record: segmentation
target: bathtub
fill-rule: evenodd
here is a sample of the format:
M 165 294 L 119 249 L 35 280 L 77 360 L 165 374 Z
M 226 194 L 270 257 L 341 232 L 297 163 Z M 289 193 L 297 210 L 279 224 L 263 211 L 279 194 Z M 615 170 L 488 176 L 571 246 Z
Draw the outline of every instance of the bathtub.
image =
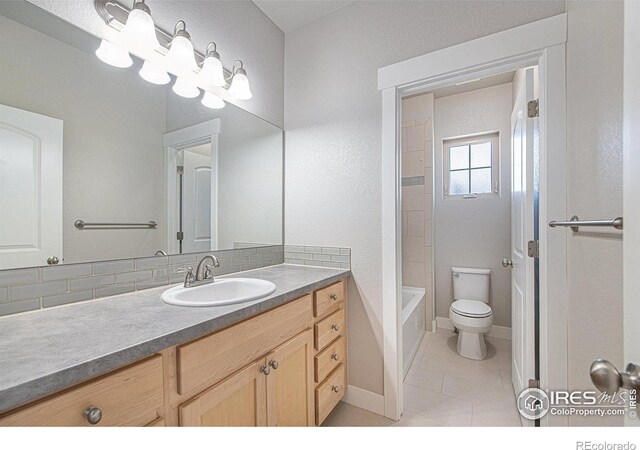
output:
M 405 286 L 402 286 L 402 318 L 403 360 L 403 375 L 406 376 L 411 365 L 415 357 L 426 330 L 426 310 L 425 289 Z

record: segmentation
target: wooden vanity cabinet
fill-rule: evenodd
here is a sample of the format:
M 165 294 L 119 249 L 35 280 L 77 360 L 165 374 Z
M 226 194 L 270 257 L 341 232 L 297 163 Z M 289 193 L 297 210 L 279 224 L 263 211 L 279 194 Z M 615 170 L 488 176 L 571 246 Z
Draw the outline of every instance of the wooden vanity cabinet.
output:
M 96 425 L 110 426 L 319 426 L 345 393 L 347 382 L 346 371 L 345 294 L 346 281 L 341 281 L 251 318 L 190 342 L 166 349 L 151 357 L 16 410 L 0 415 L 0 426 L 89 426 L 91 421 L 84 411 L 93 408 L 100 409 L 101 416 Z

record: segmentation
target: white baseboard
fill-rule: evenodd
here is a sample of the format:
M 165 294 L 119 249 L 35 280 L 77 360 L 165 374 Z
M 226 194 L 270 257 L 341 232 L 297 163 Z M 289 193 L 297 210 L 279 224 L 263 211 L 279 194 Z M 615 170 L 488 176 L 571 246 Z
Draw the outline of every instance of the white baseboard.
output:
M 491 329 L 485 336 L 493 337 L 500 339 L 511 340 L 511 328 L 502 326 L 493 325 Z M 435 326 L 434 330 L 440 329 L 453 330 L 454 328 L 449 318 L 441 317 L 437 317 L 435 321 Z
M 384 396 L 358 387 L 351 385 L 349 385 L 345 394 L 342 400 L 343 401 L 352 405 L 375 413 L 380 415 L 384 415 Z

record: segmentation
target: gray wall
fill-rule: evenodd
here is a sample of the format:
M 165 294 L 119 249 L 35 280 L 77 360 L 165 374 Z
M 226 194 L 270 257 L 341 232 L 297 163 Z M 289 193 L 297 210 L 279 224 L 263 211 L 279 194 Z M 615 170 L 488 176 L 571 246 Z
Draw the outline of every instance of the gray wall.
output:
M 434 108 L 435 158 L 435 283 L 436 317 L 449 317 L 449 308 L 453 299 L 451 270 L 452 266 L 491 268 L 491 292 L 490 302 L 494 317 L 494 325 L 511 327 L 511 272 L 501 266 L 501 258 L 510 258 L 511 232 L 511 154 L 510 122 L 512 109 L 512 83 L 501 85 L 436 99 Z M 500 138 L 499 145 L 500 195 L 496 197 L 480 197 L 475 199 L 443 198 L 443 140 L 453 137 L 498 131 Z
M 121 71 L 105 64 L 92 55 L 0 16 L 0 80 L 0 103 L 64 120 L 63 238 L 65 263 L 128 257 L 151 256 L 159 249 L 165 248 L 162 139 L 165 127 L 165 90 L 142 81 L 135 71 Z M 160 226 L 154 230 L 119 230 L 79 231 L 72 224 L 78 219 L 93 222 L 145 222 L 154 219 Z
M 577 1 L 567 3 L 569 18 L 567 53 L 568 179 L 568 215 L 578 214 L 582 218 L 608 218 L 622 215 L 622 191 L 623 25 L 623 2 L 583 2 Z M 623 361 L 622 308 L 622 238 L 606 231 L 574 235 L 568 231 L 568 277 L 569 299 L 568 323 L 569 343 L 569 389 L 593 389 L 589 376 L 589 368 L 594 359 L 602 357 L 610 360 L 619 367 L 625 367 L 627 362 Z M 583 418 L 575 416 L 570 418 L 571 425 L 622 424 L 621 418 Z
M 350 384 L 378 393 L 383 392 L 381 261 L 381 97 L 377 89 L 377 69 L 383 66 L 564 12 L 564 1 L 518 2 L 366 2 L 353 3 L 315 22 L 287 34 L 285 41 L 285 110 L 286 148 L 285 167 L 286 175 L 285 242 L 306 245 L 320 244 L 352 248 L 353 281 L 349 283 L 349 362 Z
M 246 101 L 234 100 L 228 97 L 225 99 L 281 127 L 284 121 L 284 34 L 250 0 L 232 1 L 149 0 L 145 3 L 150 7 L 155 23 L 166 31 L 172 31 L 176 22 L 181 19 L 185 21 L 196 50 L 204 53 L 208 43 L 212 41 L 216 42 L 224 66 L 229 69 L 238 58 L 244 62 L 251 85 L 253 99 Z M 102 36 L 104 24 L 95 10 L 93 0 L 28 0 L 97 36 Z M 130 0 L 122 2 L 130 7 Z

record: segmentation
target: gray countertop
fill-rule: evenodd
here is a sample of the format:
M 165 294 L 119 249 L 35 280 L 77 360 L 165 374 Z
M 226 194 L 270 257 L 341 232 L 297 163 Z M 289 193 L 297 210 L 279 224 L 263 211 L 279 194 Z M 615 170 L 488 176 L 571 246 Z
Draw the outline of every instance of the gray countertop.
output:
M 165 304 L 159 298 L 167 286 L 96 300 L 0 318 L 0 413 L 149 356 L 160 350 L 185 342 L 248 318 L 293 300 L 306 293 L 333 283 L 351 275 L 349 270 L 301 266 L 283 264 L 229 275 L 225 277 L 245 277 L 269 280 L 276 284 L 278 290 L 266 298 L 242 304 L 212 307 L 182 307 Z

